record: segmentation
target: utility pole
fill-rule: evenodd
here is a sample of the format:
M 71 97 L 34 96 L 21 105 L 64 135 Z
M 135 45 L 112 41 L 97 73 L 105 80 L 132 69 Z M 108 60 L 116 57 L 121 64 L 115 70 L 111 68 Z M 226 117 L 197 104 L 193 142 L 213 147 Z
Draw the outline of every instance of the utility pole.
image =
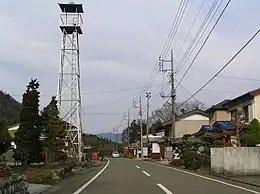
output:
M 151 92 L 146 92 L 147 104 L 147 124 L 146 129 L 147 127 L 146 132 L 147 136 L 147 140 L 148 142 L 149 128 L 149 114 L 150 102 L 149 101 L 151 97 Z
M 170 79 L 171 91 L 170 95 L 166 96 L 163 94 L 161 94 L 161 97 L 164 98 L 171 98 L 172 114 L 172 124 L 170 133 L 170 137 L 175 137 L 175 97 L 176 97 L 174 85 L 174 73 L 173 56 L 173 50 L 171 50 L 171 56 L 170 60 L 166 60 L 162 59 L 159 57 L 160 64 L 159 65 L 160 71 L 165 72 L 170 72 Z M 170 69 L 164 69 L 163 63 L 165 62 L 167 62 L 171 63 Z
M 130 146 L 130 111 L 128 108 L 128 117 L 127 115 L 128 119 L 127 117 L 128 129 L 128 146 Z
M 118 126 L 116 126 L 116 150 L 118 153 Z
M 134 108 L 140 108 L 139 109 L 140 123 L 140 133 L 141 139 L 140 137 L 141 141 L 141 158 L 143 161 L 143 127 L 142 123 L 143 125 L 142 118 L 142 103 L 141 96 L 140 94 L 139 101 L 139 107 L 138 107 L 135 105 L 136 103 L 134 100 L 133 104 L 134 102 Z

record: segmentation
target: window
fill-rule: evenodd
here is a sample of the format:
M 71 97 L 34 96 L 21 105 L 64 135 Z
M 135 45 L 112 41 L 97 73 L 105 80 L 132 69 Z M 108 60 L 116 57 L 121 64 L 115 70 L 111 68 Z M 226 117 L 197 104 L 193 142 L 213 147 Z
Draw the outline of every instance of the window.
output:
M 243 108 L 245 121 L 248 122 L 249 120 L 249 110 L 248 112 L 249 108 L 248 110 L 248 105 L 244 106 Z

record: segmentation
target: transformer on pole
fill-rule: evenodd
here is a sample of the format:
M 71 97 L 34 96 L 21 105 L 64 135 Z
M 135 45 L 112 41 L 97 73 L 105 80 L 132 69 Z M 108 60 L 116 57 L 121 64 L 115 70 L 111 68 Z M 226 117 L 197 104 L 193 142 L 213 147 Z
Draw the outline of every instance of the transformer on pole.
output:
M 65 122 L 66 126 L 67 133 L 66 140 L 66 144 L 69 156 L 80 161 L 82 157 L 83 148 L 82 137 L 82 128 L 81 105 L 80 73 L 79 48 L 79 35 L 83 34 L 82 29 L 83 19 L 82 21 L 83 8 L 82 4 L 68 3 L 69 4 L 58 3 L 61 10 L 60 19 L 60 28 L 62 33 L 61 48 L 61 54 L 59 70 L 57 92 L 57 98 L 60 115 L 61 119 Z

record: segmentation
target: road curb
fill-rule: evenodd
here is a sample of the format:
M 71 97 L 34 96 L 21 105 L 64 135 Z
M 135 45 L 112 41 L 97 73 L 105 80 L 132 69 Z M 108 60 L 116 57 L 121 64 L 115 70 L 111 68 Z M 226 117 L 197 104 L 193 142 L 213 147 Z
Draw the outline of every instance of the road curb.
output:
M 211 174 L 216 177 L 221 178 L 235 182 L 245 184 L 256 187 L 260 187 L 260 185 L 252 183 L 245 181 L 233 179 L 232 177 L 222 176 L 223 175 Z
M 196 173 L 200 175 L 209 175 L 220 178 L 235 182 L 245 184 L 251 186 L 258 187 L 259 189 L 260 185 L 258 184 L 256 184 L 245 181 L 238 180 L 234 179 L 231 177 L 229 177 L 221 175 L 210 173 L 203 173 L 196 171 L 192 171 L 184 168 L 173 166 L 169 164 L 164 164 L 158 163 L 155 161 L 150 160 L 146 161 L 146 162 L 158 164 L 169 167 L 172 167 L 178 169 L 184 170 L 188 172 L 191 172 Z

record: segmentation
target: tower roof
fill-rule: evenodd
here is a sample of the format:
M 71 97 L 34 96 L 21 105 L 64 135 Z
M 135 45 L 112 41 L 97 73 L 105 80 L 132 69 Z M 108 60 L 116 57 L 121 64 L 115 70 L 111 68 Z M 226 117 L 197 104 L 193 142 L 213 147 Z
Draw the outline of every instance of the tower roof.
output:
M 68 3 L 67 4 L 63 3 L 58 3 L 59 6 L 62 12 L 73 13 L 84 13 L 82 4 Z

